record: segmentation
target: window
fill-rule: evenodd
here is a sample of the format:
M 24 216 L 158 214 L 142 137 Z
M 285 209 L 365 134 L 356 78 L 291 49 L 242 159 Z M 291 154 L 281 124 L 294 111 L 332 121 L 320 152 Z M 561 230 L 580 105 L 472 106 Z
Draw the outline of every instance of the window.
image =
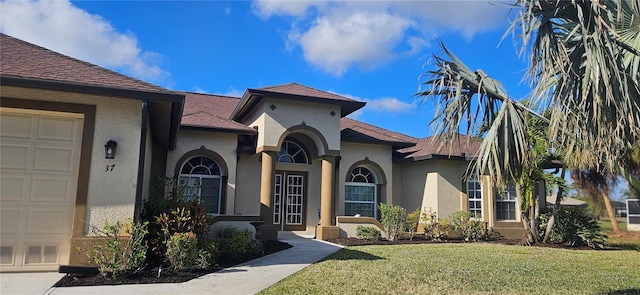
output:
M 468 209 L 469 214 L 470 213 L 471 217 L 478 220 L 482 220 L 482 194 L 481 183 L 477 175 L 472 175 L 467 181 L 467 187 Z
M 359 214 L 362 216 L 377 218 L 377 212 L 376 208 L 377 202 L 377 189 L 375 176 L 370 170 L 364 167 L 357 167 L 352 170 L 345 185 L 345 215 L 352 216 Z
M 516 220 L 516 193 L 514 184 L 508 184 L 504 191 L 498 191 L 496 195 L 496 211 L 498 220 Z
M 281 150 L 277 153 L 276 158 L 276 162 L 287 163 L 295 163 L 308 164 L 308 157 L 306 153 L 302 147 L 293 141 L 285 140 L 282 145 Z
M 202 156 L 198 156 L 192 158 L 185 162 L 181 168 L 179 176 L 180 182 L 186 185 L 182 196 L 186 199 L 199 201 L 202 208 L 209 214 L 220 214 L 221 204 L 221 170 L 219 165 L 213 160 L 207 157 Z

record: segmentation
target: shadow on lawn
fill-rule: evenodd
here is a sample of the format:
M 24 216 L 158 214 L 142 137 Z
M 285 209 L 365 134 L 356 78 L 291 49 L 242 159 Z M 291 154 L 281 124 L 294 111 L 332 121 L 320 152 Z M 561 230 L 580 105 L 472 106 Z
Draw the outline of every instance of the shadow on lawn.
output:
M 337 252 L 331 255 L 323 260 L 379 260 L 386 259 L 381 257 L 367 253 L 356 250 L 343 248 Z
M 636 288 L 632 288 L 634 289 L 628 289 L 612 291 L 605 293 L 607 295 L 625 295 L 640 294 L 640 289 Z

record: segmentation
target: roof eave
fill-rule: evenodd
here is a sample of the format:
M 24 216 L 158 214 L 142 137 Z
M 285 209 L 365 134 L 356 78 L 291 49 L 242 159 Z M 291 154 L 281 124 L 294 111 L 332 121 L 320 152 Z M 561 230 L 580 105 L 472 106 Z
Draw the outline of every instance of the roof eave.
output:
M 257 134 L 257 130 L 253 129 L 251 130 L 245 129 L 247 130 L 235 129 L 225 128 L 211 127 L 195 125 L 186 124 L 182 124 L 181 127 L 182 129 L 197 130 L 215 132 L 231 133 L 249 135 L 253 135 Z

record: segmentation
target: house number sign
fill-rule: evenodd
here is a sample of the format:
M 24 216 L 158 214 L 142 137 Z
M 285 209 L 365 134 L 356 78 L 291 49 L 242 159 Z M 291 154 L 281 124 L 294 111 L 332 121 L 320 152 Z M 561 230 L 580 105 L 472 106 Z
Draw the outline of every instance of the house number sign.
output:
M 115 166 L 116 166 L 116 164 L 113 164 L 109 165 L 105 165 L 105 171 L 108 172 L 113 171 Z

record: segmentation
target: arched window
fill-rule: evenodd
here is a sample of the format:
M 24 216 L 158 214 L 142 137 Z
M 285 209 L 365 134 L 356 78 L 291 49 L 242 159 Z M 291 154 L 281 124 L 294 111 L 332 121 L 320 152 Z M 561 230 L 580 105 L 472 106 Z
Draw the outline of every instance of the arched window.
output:
M 377 218 L 377 212 L 376 208 L 377 204 L 377 191 L 376 178 L 372 171 L 365 167 L 360 166 L 353 169 L 350 173 L 345 184 L 345 215 L 350 216 L 358 215 L 363 216 Z
M 468 209 L 469 214 L 470 213 L 471 217 L 478 220 L 482 220 L 483 213 L 482 212 L 482 192 L 481 181 L 477 175 L 471 175 L 467 181 L 467 187 Z
M 185 184 L 183 195 L 184 199 L 197 200 L 205 211 L 210 214 L 220 214 L 221 206 L 221 195 L 222 191 L 221 178 L 221 170 L 219 165 L 213 159 L 203 156 L 197 156 L 190 159 L 183 164 L 180 170 L 179 177 L 181 183 Z
M 282 146 L 280 150 L 276 156 L 276 161 L 283 163 L 295 163 L 308 164 L 308 158 L 307 154 L 303 148 L 295 142 L 287 140 L 283 140 Z

